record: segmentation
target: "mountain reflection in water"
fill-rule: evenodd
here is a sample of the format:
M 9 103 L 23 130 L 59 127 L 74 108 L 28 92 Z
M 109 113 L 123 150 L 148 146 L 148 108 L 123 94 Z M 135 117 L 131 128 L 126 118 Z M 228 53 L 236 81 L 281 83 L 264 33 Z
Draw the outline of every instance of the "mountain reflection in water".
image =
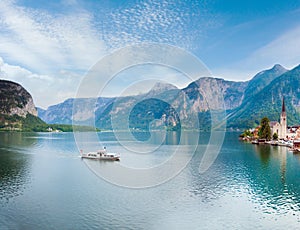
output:
M 264 145 L 254 145 L 238 141 L 239 133 L 227 132 L 221 151 L 213 165 L 205 173 L 199 173 L 199 166 L 210 137 L 209 133 L 185 132 L 168 132 L 165 137 L 160 132 L 151 132 L 152 137 L 147 139 L 144 133 L 134 133 L 140 137 L 137 144 L 121 134 L 122 142 L 144 153 L 129 154 L 112 132 L 103 132 L 96 135 L 89 133 L 79 133 L 80 138 L 90 146 L 95 146 L 100 141 L 110 152 L 121 152 L 121 162 L 93 162 L 95 166 L 111 168 L 115 164 L 150 167 L 162 163 L 170 157 L 175 149 L 186 149 L 197 140 L 199 145 L 192 159 L 185 169 L 173 179 L 161 185 L 146 189 L 130 189 L 113 185 L 96 176 L 79 157 L 79 152 L 72 133 L 0 133 L 0 226 L 9 229 L 19 228 L 24 229 L 104 229 L 117 228 L 140 229 L 163 229 L 167 228 L 194 229 L 204 228 L 209 229 L 240 229 L 242 225 L 250 229 L 264 229 L 268 228 L 279 229 L 297 229 L 300 222 L 300 154 L 293 154 L 284 147 Z M 163 145 L 154 152 L 146 153 L 158 144 Z

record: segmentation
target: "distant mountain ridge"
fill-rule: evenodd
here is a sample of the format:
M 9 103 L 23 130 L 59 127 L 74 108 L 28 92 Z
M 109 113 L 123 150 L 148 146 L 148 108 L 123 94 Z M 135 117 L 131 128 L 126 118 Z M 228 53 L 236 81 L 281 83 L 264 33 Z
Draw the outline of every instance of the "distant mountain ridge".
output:
M 257 125 L 262 117 L 269 116 L 271 120 L 278 119 L 282 97 L 286 97 L 288 114 L 288 124 L 293 123 L 300 123 L 299 104 L 300 106 L 300 96 L 297 90 L 300 86 L 298 79 L 300 79 L 299 66 L 291 70 L 287 70 L 277 63 L 273 68 L 259 72 L 250 81 L 240 82 L 228 81 L 220 78 L 204 77 L 190 83 L 187 87 L 180 89 L 172 85 L 159 82 L 147 94 L 114 98 L 88 98 L 76 99 L 76 104 L 79 108 L 74 110 L 74 115 L 72 112 L 74 99 L 69 99 L 59 104 L 50 107 L 46 110 L 38 109 L 40 118 L 49 123 L 60 123 L 71 124 L 73 119 L 78 124 L 87 124 L 94 120 L 93 125 L 101 129 L 121 128 L 128 123 L 129 127 L 133 129 L 148 129 L 151 125 L 155 128 L 165 126 L 175 130 L 185 124 L 183 128 L 192 129 L 198 126 L 188 119 L 194 114 L 198 114 L 198 120 L 201 128 L 206 129 L 210 126 L 210 111 L 220 109 L 220 100 L 216 95 L 221 92 L 224 100 L 224 105 L 227 115 L 227 127 L 236 129 L 239 128 L 248 128 Z M 128 113 L 128 118 L 123 116 Z
M 190 113 L 189 109 L 194 113 L 205 112 L 211 109 L 204 100 L 209 96 L 205 95 L 206 88 L 216 88 L 216 84 L 220 85 L 221 90 L 224 94 L 224 100 L 226 108 L 232 109 L 240 105 L 243 99 L 243 93 L 248 83 L 249 82 L 235 82 L 212 78 L 206 77 L 208 78 L 202 78 L 190 84 L 185 89 L 179 89 L 175 86 L 163 83 L 157 83 L 148 93 L 135 96 L 129 96 L 118 98 L 99 98 L 95 99 L 87 98 L 77 99 L 77 105 L 82 104 L 81 109 L 72 114 L 74 99 L 68 99 L 62 103 L 50 107 L 46 110 L 38 109 L 39 113 L 39 117 L 48 123 L 59 123 L 72 124 L 72 115 L 77 124 L 85 124 L 89 123 L 93 115 L 89 113 L 95 110 L 95 124 L 98 128 L 111 129 L 112 127 L 110 123 L 111 115 L 118 116 L 118 113 L 124 114 L 126 110 L 132 108 L 135 104 L 139 103 L 139 107 L 135 107 L 130 115 L 132 128 L 134 122 L 142 122 L 140 111 L 141 108 L 150 113 L 152 109 L 153 119 L 160 119 L 163 115 L 166 119 L 169 117 L 164 110 L 168 110 L 165 103 L 158 103 L 158 101 L 152 98 L 161 100 L 173 106 L 180 113 L 178 118 L 173 117 L 169 119 L 187 118 Z M 188 95 L 191 102 L 187 105 L 185 96 Z M 153 107 L 149 109 L 140 103 L 144 101 L 149 107 Z M 119 122 L 121 127 L 124 122 L 120 116 Z M 216 106 L 216 102 L 211 102 L 210 106 Z M 148 121 L 152 119 L 149 117 L 144 119 Z M 139 124 L 138 128 L 143 128 Z M 152 101 L 154 104 L 150 105 Z M 93 105 L 90 103 L 96 103 Z
M 254 95 L 258 93 L 268 85 L 275 79 L 279 76 L 283 74 L 289 70 L 286 69 L 278 64 L 276 64 L 270 69 L 262 71 L 255 75 L 250 81 L 245 91 L 245 100 L 246 102 L 248 98 L 252 98 Z

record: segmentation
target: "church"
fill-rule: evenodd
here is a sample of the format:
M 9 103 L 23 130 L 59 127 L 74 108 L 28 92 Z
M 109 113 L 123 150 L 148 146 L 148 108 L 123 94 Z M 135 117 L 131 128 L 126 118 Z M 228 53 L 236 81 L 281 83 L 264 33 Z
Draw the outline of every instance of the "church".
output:
M 270 123 L 270 127 L 272 132 L 272 136 L 275 133 L 277 133 L 278 137 L 278 139 L 286 139 L 287 137 L 287 118 L 285 105 L 284 98 L 282 101 L 282 109 L 280 117 L 280 122 L 276 121 L 271 121 Z

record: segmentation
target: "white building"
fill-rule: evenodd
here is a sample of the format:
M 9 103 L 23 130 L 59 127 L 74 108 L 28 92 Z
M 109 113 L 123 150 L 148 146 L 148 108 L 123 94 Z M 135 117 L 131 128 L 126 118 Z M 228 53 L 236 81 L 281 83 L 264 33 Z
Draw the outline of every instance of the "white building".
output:
M 277 133 L 279 139 L 286 139 L 287 137 L 287 118 L 285 104 L 284 100 L 283 98 L 282 105 L 282 109 L 280 117 L 280 122 L 276 121 L 271 121 L 270 124 L 271 129 L 272 133 L 272 136 L 275 133 Z

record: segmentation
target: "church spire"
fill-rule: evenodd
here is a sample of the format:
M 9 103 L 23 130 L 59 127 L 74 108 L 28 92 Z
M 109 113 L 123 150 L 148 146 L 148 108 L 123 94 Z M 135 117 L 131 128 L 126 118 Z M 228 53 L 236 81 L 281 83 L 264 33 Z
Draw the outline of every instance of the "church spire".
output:
M 284 98 L 283 96 L 282 103 L 282 113 L 286 113 L 285 102 L 284 103 Z
M 280 120 L 280 124 L 281 128 L 280 129 L 280 133 L 279 137 L 283 139 L 285 139 L 287 134 L 287 118 L 285 104 L 284 98 L 282 98 L 282 110 Z

